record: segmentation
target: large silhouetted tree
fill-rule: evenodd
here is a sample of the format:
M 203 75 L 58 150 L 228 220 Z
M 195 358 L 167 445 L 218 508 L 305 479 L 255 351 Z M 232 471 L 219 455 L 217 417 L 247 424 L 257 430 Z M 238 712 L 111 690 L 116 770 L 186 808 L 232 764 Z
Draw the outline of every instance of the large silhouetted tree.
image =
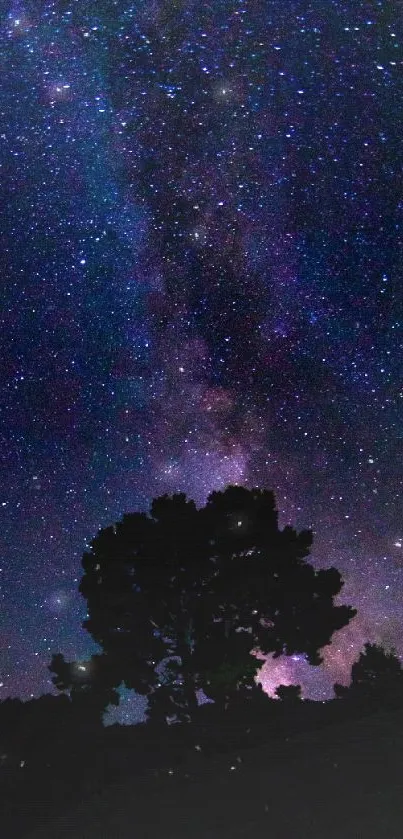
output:
M 197 707 L 197 689 L 202 688 L 207 695 L 224 705 L 241 691 L 252 687 L 260 662 L 250 654 L 257 649 L 274 655 L 304 653 L 312 664 L 320 664 L 320 649 L 330 643 L 333 633 L 347 624 L 357 612 L 348 606 L 334 606 L 334 598 L 344 585 L 336 568 L 316 571 L 306 560 L 312 543 L 311 531 L 296 532 L 292 527 L 279 528 L 274 495 L 270 491 L 229 486 L 224 492 L 214 492 L 209 497 L 206 506 L 200 509 L 183 494 L 164 496 L 153 501 L 150 514 L 138 513 L 126 515 L 116 525 L 100 530 L 83 558 L 84 575 L 79 589 L 87 601 L 88 618 L 83 624 L 100 646 L 114 674 L 114 685 L 125 682 L 126 686 L 150 697 L 157 718 L 166 716 L 176 708 L 178 719 L 191 718 Z
M 336 683 L 334 689 L 336 697 L 354 701 L 358 701 L 365 705 L 373 703 L 388 705 L 403 705 L 403 671 L 401 663 L 394 650 L 387 652 L 381 645 L 366 643 L 357 661 L 353 664 L 351 674 L 351 684 L 346 686 Z

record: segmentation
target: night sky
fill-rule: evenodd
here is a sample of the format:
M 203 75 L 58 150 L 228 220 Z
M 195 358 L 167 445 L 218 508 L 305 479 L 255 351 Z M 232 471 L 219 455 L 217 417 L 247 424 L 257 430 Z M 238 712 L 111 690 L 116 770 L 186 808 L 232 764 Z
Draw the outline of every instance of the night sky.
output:
M 97 649 L 81 627 L 86 603 L 77 591 L 85 542 L 125 512 L 148 508 L 154 496 L 183 490 L 201 506 L 212 491 L 233 483 L 270 488 L 276 493 L 281 523 L 316 531 L 312 561 L 319 567 L 337 566 L 346 580 L 341 599 L 360 610 L 348 628 L 336 634 L 320 669 L 286 657 L 264 667 L 263 682 L 268 691 L 280 683 L 301 682 L 305 697 L 328 698 L 335 680 L 345 681 L 366 640 L 394 646 L 403 655 L 402 383 L 403 85 L 403 5 L 401 0 L 136 0 L 73 0 L 0 2 L 1 380 L 1 623 L 0 696 L 34 697 L 52 689 L 47 667 L 52 652 L 62 651 L 68 659 L 87 656 Z M 119 719 L 132 719 L 144 702 L 126 696 Z

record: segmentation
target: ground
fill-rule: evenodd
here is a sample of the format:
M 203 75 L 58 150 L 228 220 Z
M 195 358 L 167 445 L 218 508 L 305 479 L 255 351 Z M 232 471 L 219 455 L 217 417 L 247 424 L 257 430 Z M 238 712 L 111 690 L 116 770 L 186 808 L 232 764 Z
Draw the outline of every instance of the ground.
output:
M 323 730 L 299 735 L 234 755 L 207 759 L 197 752 L 198 765 L 191 758 L 180 772 L 167 773 L 157 778 L 150 775 L 132 778 L 103 790 L 70 807 L 59 817 L 23 835 L 21 839 L 155 839 L 239 839 L 255 835 L 277 839 L 376 839 L 403 839 L 403 712 L 391 712 Z

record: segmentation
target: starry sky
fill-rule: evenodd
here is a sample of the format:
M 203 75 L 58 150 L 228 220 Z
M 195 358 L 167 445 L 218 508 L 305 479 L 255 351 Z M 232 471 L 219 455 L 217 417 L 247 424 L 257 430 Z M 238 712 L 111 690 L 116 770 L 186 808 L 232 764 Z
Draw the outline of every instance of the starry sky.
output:
M 52 652 L 61 651 L 69 658 L 86 657 L 97 649 L 81 627 L 86 603 L 77 592 L 83 548 L 99 529 L 135 509 L 148 510 L 152 497 L 183 490 L 201 506 L 210 492 L 233 482 L 275 490 L 282 525 L 315 529 L 312 560 L 318 568 L 335 564 L 346 580 L 341 599 L 360 611 L 348 628 L 336 634 L 320 669 L 297 658 L 268 661 L 261 674 L 268 692 L 281 683 L 301 682 L 305 697 L 327 698 L 335 681 L 345 681 L 366 640 L 403 650 L 402 397 L 402 235 L 403 5 L 401 0 L 163 0 L 0 0 L 0 119 L 1 399 L 0 696 L 34 697 L 52 689 L 47 666 Z M 133 694 L 124 696 L 119 719 L 134 719 L 144 706 Z

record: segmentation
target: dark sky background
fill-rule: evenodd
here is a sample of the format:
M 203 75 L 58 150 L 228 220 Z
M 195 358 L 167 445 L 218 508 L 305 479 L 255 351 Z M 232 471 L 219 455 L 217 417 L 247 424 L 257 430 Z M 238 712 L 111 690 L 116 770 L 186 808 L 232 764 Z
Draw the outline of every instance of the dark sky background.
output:
M 200 505 L 211 491 L 233 483 L 275 489 L 281 522 L 316 531 L 312 559 L 319 568 L 335 564 L 346 580 L 341 599 L 360 609 L 351 626 L 336 635 L 320 669 L 286 657 L 266 664 L 261 678 L 268 691 L 280 683 L 301 682 L 306 697 L 330 697 L 334 680 L 347 681 L 351 665 L 366 640 L 394 646 L 403 655 L 402 609 L 402 241 L 403 5 L 401 0 L 229 0 L 207 3 L 190 0 L 71 0 L 0 3 L 1 381 L 1 625 L 0 696 L 30 697 L 52 689 L 46 667 L 54 650 L 73 658 L 87 656 L 96 649 L 81 626 L 86 604 L 77 591 L 85 542 L 125 512 L 148 508 L 152 497 L 183 490 Z M 118 718 L 133 719 L 143 705 L 127 694 Z

